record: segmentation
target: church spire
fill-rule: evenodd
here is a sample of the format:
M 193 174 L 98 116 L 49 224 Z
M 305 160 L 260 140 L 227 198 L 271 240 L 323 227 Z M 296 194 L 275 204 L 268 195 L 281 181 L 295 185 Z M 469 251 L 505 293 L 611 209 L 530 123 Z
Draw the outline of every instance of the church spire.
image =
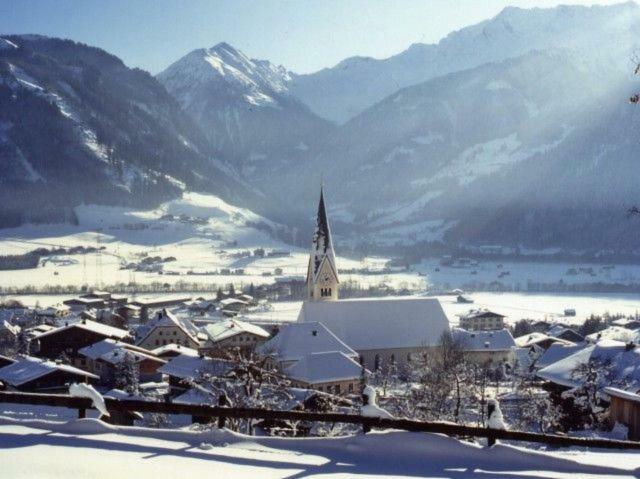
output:
M 319 203 L 317 213 L 316 226 L 313 238 L 307 276 L 307 284 L 310 299 L 317 300 L 338 299 L 338 277 L 330 229 L 327 217 L 326 209 L 323 190 L 323 186 L 321 186 Z

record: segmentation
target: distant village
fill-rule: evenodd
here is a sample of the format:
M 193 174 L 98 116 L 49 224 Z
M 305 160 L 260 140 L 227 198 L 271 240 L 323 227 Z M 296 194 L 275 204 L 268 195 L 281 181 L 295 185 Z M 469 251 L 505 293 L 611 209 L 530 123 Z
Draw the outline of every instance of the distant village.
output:
M 100 290 L 85 292 L 57 307 L 29 308 L 14 300 L 0 304 L 0 386 L 2 390 L 44 393 L 65 393 L 73 383 L 89 383 L 106 397 L 130 397 L 187 404 L 208 404 L 316 411 L 358 411 L 364 404 L 363 392 L 368 385 L 376 389 L 379 405 L 396 417 L 486 425 L 488 403 L 499 402 L 506 420 L 522 430 L 541 432 L 565 432 L 588 429 L 606 434 L 619 427 L 629 439 L 640 439 L 640 319 L 621 317 L 590 317 L 579 328 L 558 322 L 519 320 L 508 325 L 500 311 L 470 308 L 454 328 L 437 298 L 427 296 L 343 297 L 324 198 L 321 192 L 306 279 L 281 277 L 271 286 L 221 290 L 210 295 L 137 298 Z M 305 298 L 295 321 L 254 319 L 247 313 L 268 309 L 270 296 Z M 277 434 L 335 434 L 335 429 L 311 430 L 279 421 L 250 425 Z M 138 422 L 155 427 L 171 426 L 172 418 L 140 414 L 105 419 L 127 424 Z

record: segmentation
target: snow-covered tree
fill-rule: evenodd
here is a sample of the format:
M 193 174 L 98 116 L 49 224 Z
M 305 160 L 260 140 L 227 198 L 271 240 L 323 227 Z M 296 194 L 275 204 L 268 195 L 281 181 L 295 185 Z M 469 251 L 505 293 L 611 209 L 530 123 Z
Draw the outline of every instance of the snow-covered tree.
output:
M 122 360 L 117 365 L 115 369 L 115 387 L 124 391 L 131 395 L 139 394 L 139 367 L 133 355 L 129 352 L 125 352 Z

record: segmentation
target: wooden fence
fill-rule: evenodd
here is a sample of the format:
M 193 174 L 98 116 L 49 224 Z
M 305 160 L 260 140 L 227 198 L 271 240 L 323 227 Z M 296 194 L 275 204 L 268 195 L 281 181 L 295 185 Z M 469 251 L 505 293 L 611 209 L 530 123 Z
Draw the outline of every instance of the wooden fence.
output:
M 192 417 L 218 419 L 219 426 L 223 426 L 226 418 L 298 421 L 360 424 L 366 432 L 372 428 L 404 430 L 414 432 L 442 433 L 449 436 L 470 437 L 485 437 L 490 445 L 494 444 L 497 439 L 504 440 L 542 443 L 557 446 L 574 446 L 615 449 L 640 449 L 640 442 L 574 437 L 459 425 L 453 423 L 416 421 L 404 419 L 385 419 L 368 417 L 352 414 L 270 410 L 253 408 L 240 408 L 160 402 L 137 400 L 104 398 L 109 412 L 122 413 L 130 413 L 137 412 L 192 415 Z M 0 403 L 40 405 L 77 409 L 79 418 L 86 417 L 86 409 L 92 409 L 93 405 L 91 399 L 74 397 L 66 395 L 11 392 L 0 392 Z

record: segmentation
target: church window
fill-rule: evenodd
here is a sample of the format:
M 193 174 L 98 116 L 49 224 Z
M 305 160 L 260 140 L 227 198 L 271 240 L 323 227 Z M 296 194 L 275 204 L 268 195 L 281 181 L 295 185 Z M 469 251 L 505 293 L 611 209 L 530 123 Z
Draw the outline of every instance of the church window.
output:
M 378 371 L 380 368 L 380 356 L 377 354 L 376 353 L 374 360 L 374 370 Z

